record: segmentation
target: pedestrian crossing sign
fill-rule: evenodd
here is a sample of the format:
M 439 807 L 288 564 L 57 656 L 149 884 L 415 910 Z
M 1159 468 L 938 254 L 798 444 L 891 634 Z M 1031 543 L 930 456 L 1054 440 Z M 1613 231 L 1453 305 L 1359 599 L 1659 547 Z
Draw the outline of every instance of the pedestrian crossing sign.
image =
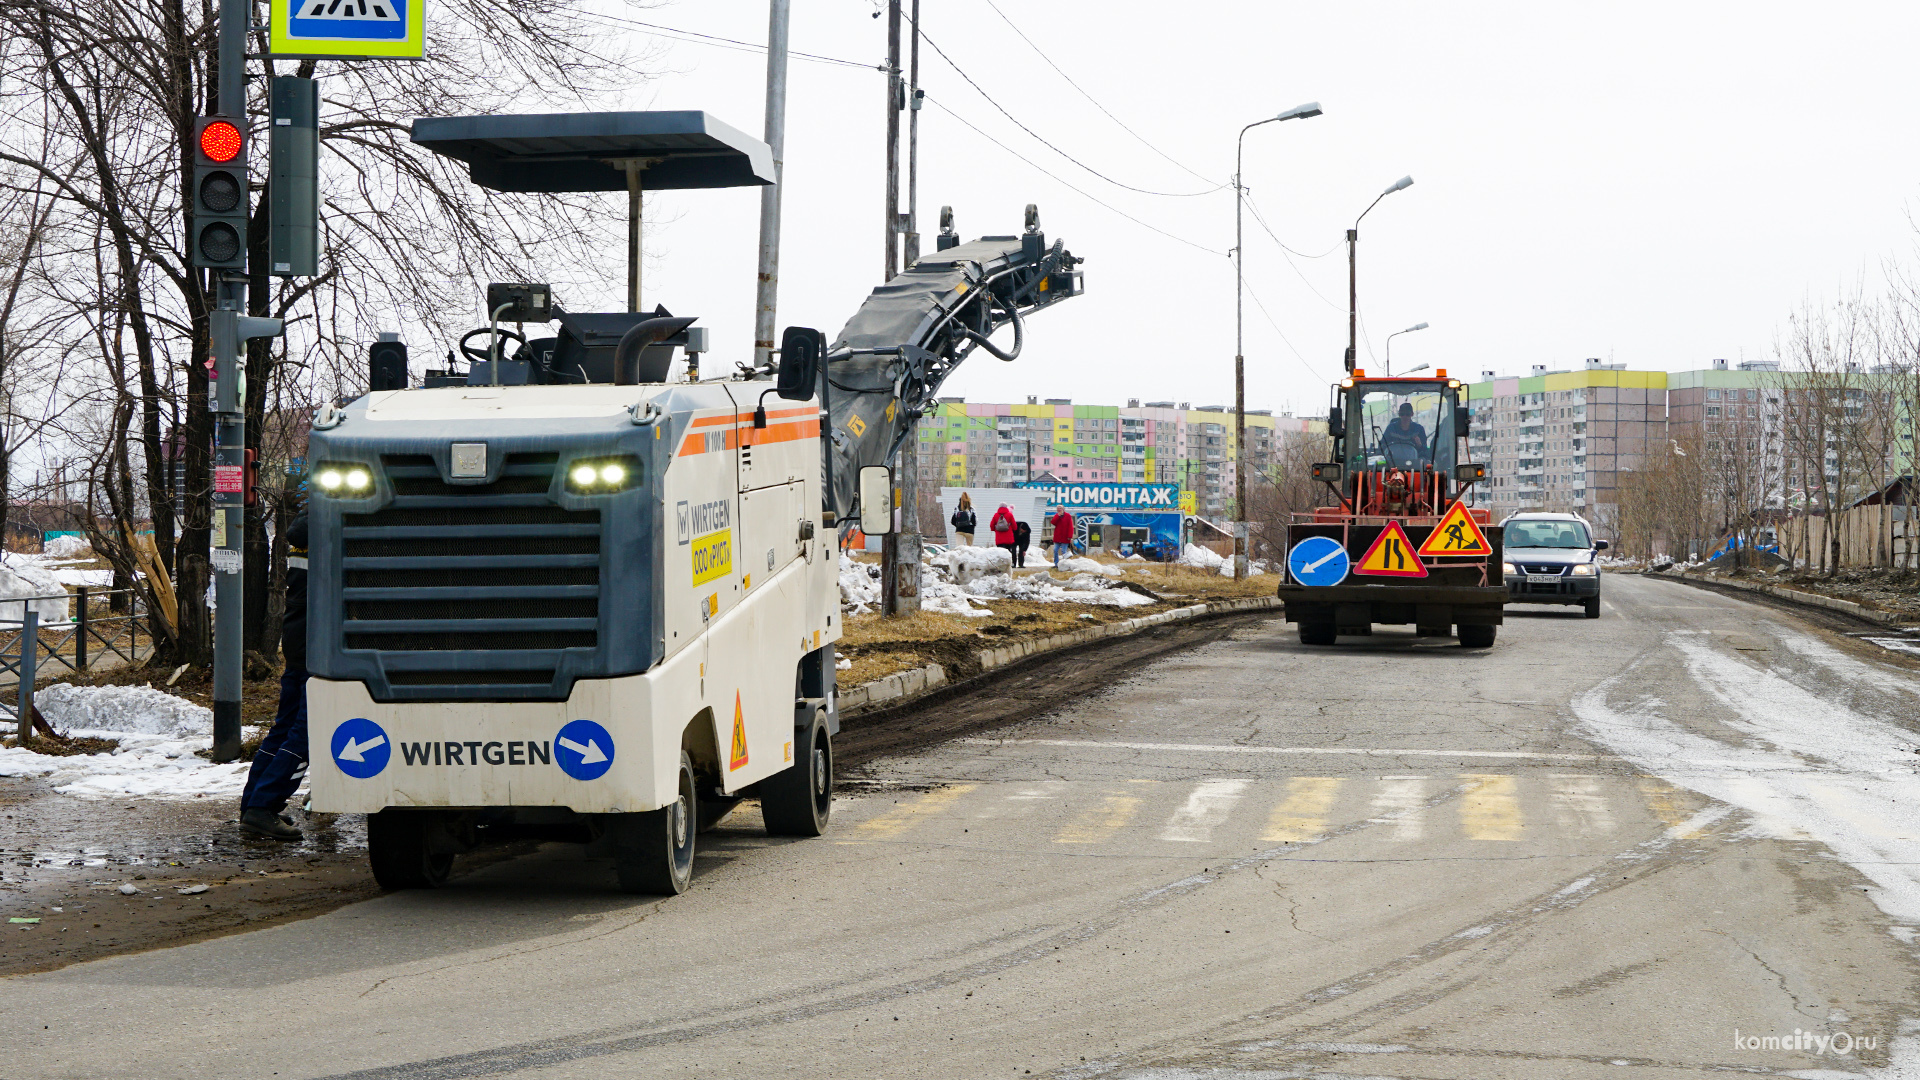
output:
M 1491 556 L 1492 549 L 1485 536 L 1464 505 L 1456 500 L 1417 551 L 1421 557 L 1445 556 Z
M 1398 520 L 1391 520 L 1369 547 L 1352 572 L 1357 575 L 1421 578 L 1428 576 L 1426 569 L 1415 552 L 1414 547 Z
M 735 771 L 747 765 L 749 757 L 746 736 L 744 729 L 743 713 L 740 692 L 736 690 L 736 705 L 733 725 L 729 766 L 729 771 Z
M 424 0 L 269 0 L 270 56 L 278 58 L 326 58 L 424 59 Z

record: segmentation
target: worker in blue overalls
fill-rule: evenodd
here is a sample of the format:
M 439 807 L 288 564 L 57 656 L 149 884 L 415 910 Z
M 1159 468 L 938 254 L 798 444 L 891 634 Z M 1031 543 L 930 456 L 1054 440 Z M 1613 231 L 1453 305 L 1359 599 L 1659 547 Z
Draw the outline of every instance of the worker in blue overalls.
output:
M 285 607 L 281 639 L 286 665 L 280 680 L 279 702 L 273 725 L 254 756 L 242 799 L 240 824 L 244 831 L 277 840 L 302 840 L 302 834 L 282 811 L 306 774 L 308 766 L 308 719 L 306 699 L 306 652 L 308 519 L 304 511 L 289 525 Z

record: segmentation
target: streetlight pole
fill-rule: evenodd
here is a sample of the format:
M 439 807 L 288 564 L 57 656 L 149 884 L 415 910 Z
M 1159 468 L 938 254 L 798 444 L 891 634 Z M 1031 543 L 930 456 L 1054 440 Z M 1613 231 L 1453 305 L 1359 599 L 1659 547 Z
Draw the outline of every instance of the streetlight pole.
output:
M 1403 334 L 1428 328 L 1429 324 L 1424 321 L 1400 331 L 1388 335 L 1385 345 L 1386 349 L 1385 374 L 1391 375 L 1391 344 L 1392 338 Z
M 1248 571 L 1246 509 L 1247 495 L 1244 463 L 1245 421 L 1243 325 L 1243 221 L 1244 187 L 1242 180 L 1242 165 L 1245 133 L 1253 128 L 1268 123 L 1322 115 L 1322 110 L 1317 102 L 1310 102 L 1245 126 L 1240 131 L 1236 145 L 1236 166 L 1233 178 L 1236 200 L 1236 237 L 1233 251 L 1236 271 L 1235 441 L 1236 469 L 1235 579 L 1244 580 Z
M 1345 370 L 1350 373 L 1355 369 L 1357 354 L 1357 235 L 1360 221 L 1387 195 L 1404 189 L 1414 184 L 1410 174 L 1393 183 L 1378 196 L 1356 220 L 1354 227 L 1346 231 L 1350 257 L 1349 322 L 1349 345 L 1345 359 Z

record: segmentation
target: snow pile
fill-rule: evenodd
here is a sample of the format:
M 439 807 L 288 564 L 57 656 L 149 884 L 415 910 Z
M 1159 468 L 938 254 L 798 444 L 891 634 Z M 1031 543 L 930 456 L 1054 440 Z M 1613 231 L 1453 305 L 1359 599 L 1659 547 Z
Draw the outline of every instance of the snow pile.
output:
M 1125 572 L 1124 568 L 1103 564 L 1090 558 L 1079 556 L 1062 559 L 1059 569 L 1078 574 L 1082 573 L 1097 574 L 1115 578 L 1123 576 Z
M 1005 549 L 997 547 L 961 547 L 948 550 L 940 564 L 945 567 L 954 585 L 964 586 L 982 577 L 997 574 L 1008 574 L 1012 567 L 1012 554 Z
M 195 753 L 211 746 L 211 711 L 164 692 L 143 686 L 80 687 L 57 683 L 36 692 L 35 702 L 56 729 L 72 735 L 116 739 L 120 745 L 110 753 L 53 758 L 17 748 L 0 748 L 0 777 L 32 777 L 46 780 L 61 794 L 81 796 L 141 796 L 162 797 L 235 796 L 243 789 L 250 763 L 213 764 Z
M 1179 565 L 1204 569 L 1217 569 L 1224 563 L 1230 567 L 1231 561 L 1209 549 L 1190 543 L 1185 548 L 1177 561 Z
M 211 736 L 212 724 L 211 710 L 149 686 L 106 686 L 84 687 L 58 683 L 36 690 L 35 704 L 56 730 L 84 729 L 97 732 L 150 734 L 176 737 Z
M 839 571 L 839 585 L 842 609 L 845 613 L 855 615 L 868 613 L 881 603 L 880 569 L 878 565 L 859 562 L 851 559 L 842 559 Z
M 974 599 L 964 587 L 940 579 L 927 568 L 923 568 L 921 595 L 921 609 L 929 612 L 974 617 L 985 617 L 994 614 L 990 609 L 973 607 Z
M 89 538 L 81 535 L 65 535 L 48 539 L 43 546 L 42 555 L 47 558 L 62 559 L 91 558 L 93 553 Z
M 1003 574 L 979 577 L 964 587 L 969 594 L 977 597 L 1002 598 L 1033 602 L 1069 602 L 1121 607 L 1153 603 L 1150 598 L 1126 589 L 1108 587 L 1106 578 L 1088 574 L 1080 574 L 1066 582 L 1061 582 L 1045 573 L 1019 577 Z
M 70 617 L 66 590 L 54 573 L 27 558 L 14 558 L 0 565 L 0 601 L 36 597 L 44 597 L 25 603 L 0 603 L 0 621 L 21 622 L 28 607 L 37 613 L 42 624 L 68 622 Z

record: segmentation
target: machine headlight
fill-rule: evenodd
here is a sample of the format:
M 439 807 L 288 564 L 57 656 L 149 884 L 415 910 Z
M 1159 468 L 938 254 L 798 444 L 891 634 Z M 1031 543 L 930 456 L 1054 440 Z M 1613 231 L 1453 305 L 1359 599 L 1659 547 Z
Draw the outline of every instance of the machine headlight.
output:
M 1515 565 L 1510 562 L 1503 562 L 1503 574 L 1508 575 L 1513 575 L 1518 573 Z
M 1570 575 L 1574 576 L 1591 577 L 1597 574 L 1596 568 L 1591 564 L 1577 564 L 1572 567 Z
M 375 491 L 373 475 L 369 467 L 353 463 L 323 462 L 317 465 L 312 474 L 313 481 L 323 494 L 336 497 L 357 498 L 371 496 Z
M 573 463 L 568 470 L 568 490 L 576 494 L 609 494 L 630 487 L 639 480 L 641 462 L 631 455 L 616 458 L 581 460 Z

